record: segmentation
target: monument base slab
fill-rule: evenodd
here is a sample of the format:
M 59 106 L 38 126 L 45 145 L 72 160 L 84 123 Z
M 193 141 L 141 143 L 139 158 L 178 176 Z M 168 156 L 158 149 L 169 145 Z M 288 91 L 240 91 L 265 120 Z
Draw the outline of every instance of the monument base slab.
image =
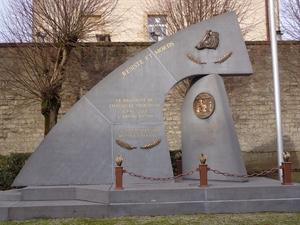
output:
M 218 213 L 242 213 L 265 212 L 300 212 L 300 184 L 296 183 L 292 185 L 281 185 L 280 181 L 263 178 L 249 178 L 249 182 L 243 183 L 210 181 L 207 188 L 198 188 L 199 182 L 187 180 L 179 180 L 173 183 L 168 182 L 164 182 L 148 184 L 128 184 L 124 185 L 124 190 L 114 190 L 114 185 L 65 186 L 59 186 L 27 187 L 22 189 L 0 192 L 0 220 L 25 220 L 41 218 L 104 218 L 130 216 L 148 216 L 203 213 L 205 214 Z

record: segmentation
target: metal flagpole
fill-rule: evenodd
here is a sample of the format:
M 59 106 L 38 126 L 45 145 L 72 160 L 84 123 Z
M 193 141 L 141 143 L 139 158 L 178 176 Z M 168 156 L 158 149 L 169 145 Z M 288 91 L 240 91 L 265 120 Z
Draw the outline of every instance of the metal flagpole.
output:
M 269 0 L 269 13 L 270 17 L 269 19 L 270 23 L 271 40 L 272 62 L 273 78 L 274 86 L 275 108 L 276 126 L 277 144 L 277 148 L 278 166 L 280 166 L 282 161 L 283 145 L 282 131 L 281 112 L 280 91 L 279 73 L 278 64 L 278 55 L 276 33 L 275 17 L 275 13 L 274 0 Z M 279 176 L 279 180 L 282 181 L 282 170 L 278 170 Z

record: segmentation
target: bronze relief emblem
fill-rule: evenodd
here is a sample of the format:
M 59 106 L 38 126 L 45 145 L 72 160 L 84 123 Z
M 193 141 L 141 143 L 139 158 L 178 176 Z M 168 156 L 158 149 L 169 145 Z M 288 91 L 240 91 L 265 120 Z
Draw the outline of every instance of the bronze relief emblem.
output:
M 215 101 L 213 97 L 213 96 L 208 93 L 201 93 L 197 95 L 193 103 L 193 109 L 196 116 L 202 119 L 204 119 L 208 118 L 213 114 L 215 107 Z
M 219 33 L 211 30 L 207 31 L 203 39 L 195 46 L 198 50 L 207 49 L 212 49 L 216 50 L 218 46 L 219 42 Z
M 202 39 L 195 47 L 196 49 L 200 50 L 207 49 L 211 49 L 216 50 L 219 44 L 219 33 L 211 30 L 207 30 L 209 31 L 206 31 L 205 35 Z M 233 52 L 231 51 L 227 52 L 225 54 L 215 61 L 213 62 L 216 64 L 220 64 L 224 62 L 230 58 L 232 56 Z M 190 53 L 188 53 L 187 56 L 191 61 L 200 65 L 205 64 L 207 64 L 207 62 L 202 60 L 199 58 L 195 56 Z

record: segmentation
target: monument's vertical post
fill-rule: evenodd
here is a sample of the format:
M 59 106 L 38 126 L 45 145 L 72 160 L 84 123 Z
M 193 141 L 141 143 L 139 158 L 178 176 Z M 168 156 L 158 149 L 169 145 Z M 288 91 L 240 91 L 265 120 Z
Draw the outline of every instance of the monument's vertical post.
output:
M 198 80 L 189 90 L 182 104 L 181 110 L 182 148 L 182 170 L 184 174 L 193 169 L 193 165 L 199 162 L 197 155 L 204 151 L 210 161 L 209 165 L 211 169 L 217 169 L 224 172 L 235 174 L 246 174 L 246 168 L 243 159 L 238 139 L 223 80 L 221 76 L 216 74 L 210 74 Z M 212 173 L 207 176 L 209 180 L 231 181 L 246 182 L 248 178 L 240 177 L 229 177 L 218 174 Z M 200 179 L 195 173 L 185 179 Z

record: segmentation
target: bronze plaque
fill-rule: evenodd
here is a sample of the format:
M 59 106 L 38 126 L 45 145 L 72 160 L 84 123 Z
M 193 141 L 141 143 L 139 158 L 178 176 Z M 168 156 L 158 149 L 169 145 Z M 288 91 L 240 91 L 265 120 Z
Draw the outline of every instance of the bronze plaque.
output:
M 194 101 L 193 106 L 194 112 L 199 118 L 204 119 L 205 119 L 211 116 L 214 111 L 215 107 L 215 102 L 213 96 L 208 93 L 199 93 L 201 94 L 197 95 Z

